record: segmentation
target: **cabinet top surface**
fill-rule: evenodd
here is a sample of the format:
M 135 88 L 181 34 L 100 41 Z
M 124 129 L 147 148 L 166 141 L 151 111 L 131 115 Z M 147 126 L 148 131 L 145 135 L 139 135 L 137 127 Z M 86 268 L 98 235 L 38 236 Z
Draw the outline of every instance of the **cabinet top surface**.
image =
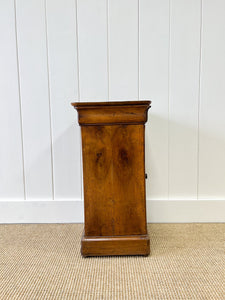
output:
M 151 103 L 151 101 L 149 101 L 145 100 L 145 101 L 140 100 L 138 101 L 117 101 L 99 102 L 75 102 L 71 103 L 71 105 L 77 108 L 94 107 L 98 107 L 105 106 L 109 107 L 110 106 L 135 106 L 142 105 L 149 106 Z

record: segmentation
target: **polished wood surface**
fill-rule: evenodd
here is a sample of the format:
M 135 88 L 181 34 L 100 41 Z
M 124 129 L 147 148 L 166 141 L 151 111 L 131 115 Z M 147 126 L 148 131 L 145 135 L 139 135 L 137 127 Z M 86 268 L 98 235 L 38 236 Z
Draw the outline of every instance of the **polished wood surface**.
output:
M 144 130 L 142 125 L 116 125 L 114 126 L 86 126 L 82 127 L 83 160 L 84 182 L 84 199 L 89 199 L 88 203 L 85 203 L 85 235 L 97 235 L 117 235 L 146 234 L 145 202 L 144 161 Z M 132 222 L 129 221 L 132 217 Z
M 85 222 L 84 235 L 82 239 L 82 252 L 83 256 L 101 255 L 149 255 L 149 240 L 146 227 L 145 173 L 144 132 L 144 124 L 147 120 L 147 111 L 150 106 L 150 101 L 134 101 L 130 102 L 76 103 L 71 104 L 77 109 L 81 127 L 82 137 L 83 171 Z
M 71 104 L 77 109 L 78 113 L 78 121 L 80 125 L 96 125 L 102 124 L 102 125 L 106 124 L 110 125 L 111 124 L 144 124 L 147 120 L 147 111 L 150 105 L 150 101 L 129 101 L 123 102 L 118 101 L 114 102 L 97 102 L 87 103 L 89 102 L 84 103 L 80 102 Z
M 143 255 L 147 256 L 150 252 L 150 244 L 149 237 L 146 233 L 146 235 L 140 235 L 134 236 L 136 235 L 126 236 L 118 236 L 96 237 L 89 237 L 83 235 L 82 240 L 82 245 L 81 252 L 84 257 L 91 256 L 119 255 Z

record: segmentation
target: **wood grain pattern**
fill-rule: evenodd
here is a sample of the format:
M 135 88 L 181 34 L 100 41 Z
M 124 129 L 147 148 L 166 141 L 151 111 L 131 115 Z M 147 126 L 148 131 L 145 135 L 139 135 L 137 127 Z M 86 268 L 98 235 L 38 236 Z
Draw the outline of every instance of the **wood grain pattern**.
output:
M 85 201 L 85 235 L 113 235 L 146 234 L 145 190 L 144 167 L 144 131 L 142 125 L 116 125 L 114 126 L 82 126 L 83 159 L 84 183 L 84 199 L 88 199 L 88 203 Z M 130 218 L 134 218 L 131 224 Z
M 147 248 L 148 236 L 143 240 L 140 236 L 147 235 L 146 222 L 145 183 L 144 123 L 147 119 L 146 115 L 151 101 L 141 101 L 139 102 L 116 102 L 89 104 L 75 103 L 71 104 L 76 107 L 78 112 L 82 135 L 83 167 L 84 195 L 85 223 L 84 236 L 82 240 L 82 252 L 84 256 L 93 255 L 98 255 L 149 254 L 149 249 L 145 251 L 136 249 Z M 130 241 L 130 236 L 137 236 L 137 243 L 132 245 L 132 238 Z M 139 116 L 139 119 L 133 119 L 133 116 Z M 101 237 L 107 237 L 107 240 L 101 240 Z M 104 118 L 104 123 L 109 123 L 102 125 L 102 118 Z M 118 115 L 120 120 L 118 125 Z M 118 240 L 118 237 L 124 238 Z

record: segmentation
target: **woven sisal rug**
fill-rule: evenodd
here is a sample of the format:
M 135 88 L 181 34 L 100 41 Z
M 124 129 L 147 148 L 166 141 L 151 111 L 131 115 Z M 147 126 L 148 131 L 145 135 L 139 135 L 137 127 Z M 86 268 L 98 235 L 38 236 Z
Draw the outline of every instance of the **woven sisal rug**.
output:
M 147 257 L 120 257 L 82 258 L 80 254 L 80 241 L 83 225 L 79 224 L 36 224 L 34 225 L 0 225 L 0 299 L 30 299 L 112 299 L 191 299 L 225 299 L 225 224 L 152 224 L 148 225 L 151 244 L 151 255 Z

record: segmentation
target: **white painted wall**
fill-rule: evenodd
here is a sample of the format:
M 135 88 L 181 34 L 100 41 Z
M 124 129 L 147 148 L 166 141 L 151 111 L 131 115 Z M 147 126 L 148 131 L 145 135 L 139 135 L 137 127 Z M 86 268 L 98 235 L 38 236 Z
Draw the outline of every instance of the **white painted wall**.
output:
M 152 99 L 152 107 L 149 112 L 149 121 L 146 127 L 146 169 L 149 176 L 147 182 L 148 218 L 149 222 L 198 222 L 225 221 L 225 31 L 225 0 L 0 0 L 0 142 L 0 223 L 15 222 L 82 222 L 82 178 L 80 133 L 76 113 L 70 105 L 71 101 L 95 101 Z

